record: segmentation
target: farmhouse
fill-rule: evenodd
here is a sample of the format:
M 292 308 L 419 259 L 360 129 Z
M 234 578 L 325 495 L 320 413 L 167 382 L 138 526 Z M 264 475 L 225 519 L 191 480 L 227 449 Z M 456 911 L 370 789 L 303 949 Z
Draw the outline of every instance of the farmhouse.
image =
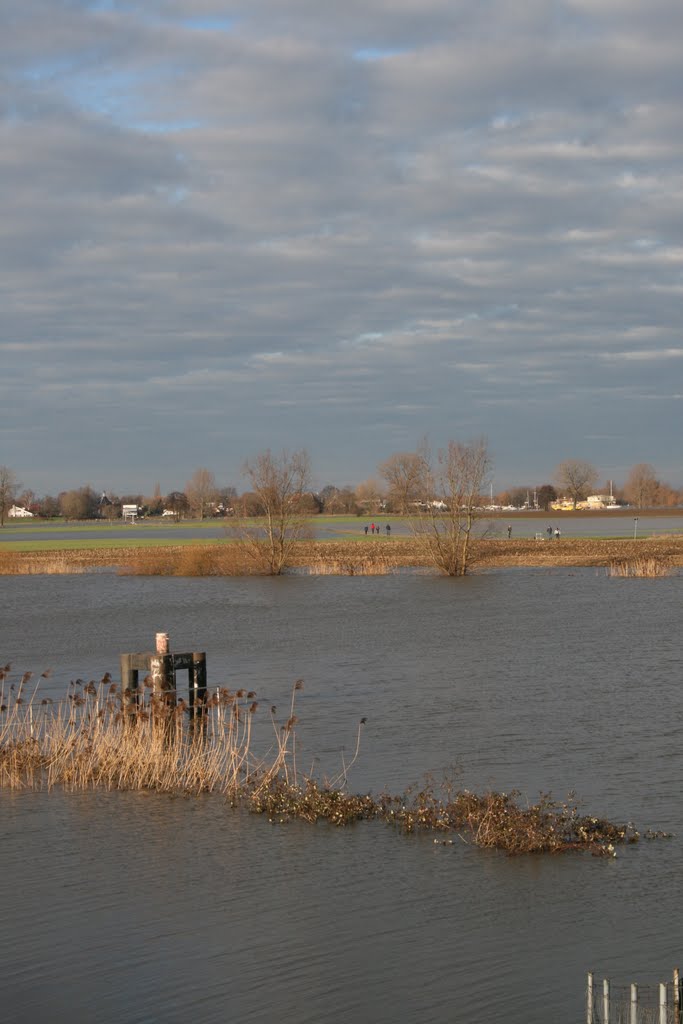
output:
M 23 507 L 14 505 L 8 510 L 8 517 L 13 518 L 32 518 L 35 514 Z

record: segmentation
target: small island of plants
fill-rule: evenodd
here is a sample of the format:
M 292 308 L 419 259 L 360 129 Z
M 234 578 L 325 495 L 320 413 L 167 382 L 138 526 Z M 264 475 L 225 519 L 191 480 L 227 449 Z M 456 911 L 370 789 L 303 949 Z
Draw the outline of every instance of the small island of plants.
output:
M 253 740 L 255 716 L 262 712 L 255 692 L 217 688 L 201 706 L 192 709 L 172 692 L 155 692 L 148 678 L 141 694 L 122 691 L 107 673 L 100 681 L 73 681 L 64 701 L 42 696 L 27 672 L 14 683 L 9 663 L 0 670 L 0 787 L 13 789 L 132 790 L 181 795 L 222 794 L 232 808 L 243 808 L 280 823 L 293 819 L 344 826 L 361 821 L 382 821 L 404 834 L 433 834 L 436 842 L 463 842 L 512 854 L 584 851 L 612 858 L 618 845 L 638 842 L 639 834 L 632 824 L 616 824 L 606 819 L 581 813 L 575 801 L 556 802 L 546 793 L 531 805 L 523 803 L 519 793 L 486 792 L 480 795 L 458 787 L 448 778 L 437 784 L 432 778 L 402 794 L 354 794 L 347 789 L 348 772 L 358 755 L 364 719 L 359 722 L 354 756 L 333 779 L 319 780 L 302 772 L 297 762 L 295 698 L 303 683 L 295 682 L 283 717 L 273 705 L 267 711 L 272 739 L 268 751 L 257 755 Z

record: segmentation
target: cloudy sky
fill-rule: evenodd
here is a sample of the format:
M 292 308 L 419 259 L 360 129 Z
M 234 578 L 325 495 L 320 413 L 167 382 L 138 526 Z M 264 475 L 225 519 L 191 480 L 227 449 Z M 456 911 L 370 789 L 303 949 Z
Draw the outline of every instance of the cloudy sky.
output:
M 209 467 L 221 483 L 239 485 L 242 460 L 265 448 L 309 448 L 317 485 L 358 483 L 392 452 L 411 450 L 426 435 L 432 445 L 487 434 L 495 465 L 494 486 L 544 483 L 564 457 L 588 459 L 617 483 L 635 462 L 652 462 L 661 477 L 681 486 L 683 235 L 683 4 L 676 0 L 115 0 L 22 0 L 0 8 L 0 460 L 38 493 L 86 484 L 121 491 L 181 488 L 197 466 Z

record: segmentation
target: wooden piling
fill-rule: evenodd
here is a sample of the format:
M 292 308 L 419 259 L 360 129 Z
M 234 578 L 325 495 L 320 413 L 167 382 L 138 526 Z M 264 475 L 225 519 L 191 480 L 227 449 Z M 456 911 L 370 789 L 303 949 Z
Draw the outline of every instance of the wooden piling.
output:
M 659 988 L 659 1024 L 667 1024 L 667 987 L 665 983 L 660 983 Z
M 607 979 L 603 979 L 603 1020 L 602 1024 L 609 1024 L 610 1020 L 610 981 Z
M 674 1013 L 674 1024 L 681 1024 L 681 1004 L 682 1000 L 680 972 L 678 968 L 674 968 L 673 975 L 673 991 Z
M 168 633 L 157 633 L 155 637 L 155 652 L 124 654 L 120 655 L 121 677 L 121 687 L 125 710 L 131 714 L 144 702 L 139 681 L 139 671 L 145 671 L 151 677 L 153 696 L 167 704 L 177 704 L 177 670 L 188 671 L 188 701 L 191 719 L 201 717 L 206 703 L 207 685 L 206 657 L 205 652 L 171 653 Z
M 586 1014 L 586 1024 L 593 1024 L 594 1012 L 594 977 L 592 972 L 589 972 L 587 976 L 587 991 Z
M 632 983 L 630 987 L 630 1020 L 629 1024 L 637 1024 L 638 1008 L 638 984 Z

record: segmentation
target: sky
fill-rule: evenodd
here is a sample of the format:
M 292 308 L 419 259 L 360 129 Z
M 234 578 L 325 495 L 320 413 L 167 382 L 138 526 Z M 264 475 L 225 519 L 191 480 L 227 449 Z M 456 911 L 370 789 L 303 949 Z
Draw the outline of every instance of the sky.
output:
M 242 463 L 264 449 L 309 450 L 315 486 L 355 484 L 373 475 L 390 454 L 486 436 L 490 444 L 494 488 L 545 483 L 564 458 L 586 459 L 618 484 L 636 462 L 651 462 L 660 477 L 680 487 L 683 414 L 683 132 L 683 5 L 677 0 L 343 0 L 23 0 L 0 7 L 0 461 L 40 495 L 83 485 L 123 493 L 180 490 L 198 467 L 211 468 L 220 484 L 240 487 Z

